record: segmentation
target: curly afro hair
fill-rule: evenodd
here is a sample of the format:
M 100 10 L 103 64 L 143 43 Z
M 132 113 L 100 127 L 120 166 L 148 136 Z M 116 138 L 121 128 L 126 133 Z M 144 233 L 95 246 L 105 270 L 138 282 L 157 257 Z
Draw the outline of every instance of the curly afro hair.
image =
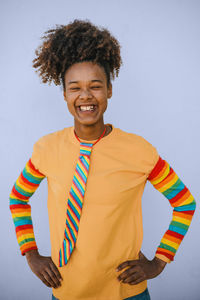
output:
M 98 64 L 104 68 L 107 80 L 107 85 L 110 85 L 111 75 L 113 80 L 118 74 L 122 62 L 120 54 L 120 44 L 110 33 L 106 28 L 99 28 L 87 20 L 83 21 L 75 19 L 75 20 L 67 25 L 56 25 L 56 28 L 46 31 L 42 37 L 44 41 L 35 51 L 36 57 L 33 61 L 33 67 L 37 69 L 36 71 L 42 79 L 43 83 L 50 83 L 53 81 L 57 86 L 62 84 L 65 89 L 65 82 L 64 77 L 67 70 L 72 64 L 85 61 L 91 61 Z

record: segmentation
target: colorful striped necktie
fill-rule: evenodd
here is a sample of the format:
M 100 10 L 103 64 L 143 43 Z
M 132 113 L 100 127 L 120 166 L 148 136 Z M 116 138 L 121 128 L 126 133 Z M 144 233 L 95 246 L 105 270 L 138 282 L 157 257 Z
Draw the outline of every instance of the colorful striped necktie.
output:
M 73 179 L 71 188 L 69 194 L 67 205 L 66 217 L 66 221 L 64 233 L 64 238 L 61 247 L 59 251 L 59 266 L 62 267 L 66 265 L 75 246 L 76 241 L 78 233 L 79 226 L 82 209 L 87 179 L 89 171 L 90 159 L 92 148 L 104 135 L 106 130 L 106 126 L 103 133 L 100 137 L 95 143 L 89 143 L 81 142 L 74 131 L 76 137 L 80 143 L 80 153 L 76 167 Z

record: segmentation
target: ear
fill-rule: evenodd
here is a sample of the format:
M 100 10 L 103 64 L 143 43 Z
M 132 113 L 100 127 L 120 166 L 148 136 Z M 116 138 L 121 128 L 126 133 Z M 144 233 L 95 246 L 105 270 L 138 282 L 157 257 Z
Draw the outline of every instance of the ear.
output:
M 66 93 L 67 92 L 63 91 L 64 100 L 66 101 Z
M 112 97 L 112 83 L 110 83 L 108 88 L 107 97 L 110 98 Z

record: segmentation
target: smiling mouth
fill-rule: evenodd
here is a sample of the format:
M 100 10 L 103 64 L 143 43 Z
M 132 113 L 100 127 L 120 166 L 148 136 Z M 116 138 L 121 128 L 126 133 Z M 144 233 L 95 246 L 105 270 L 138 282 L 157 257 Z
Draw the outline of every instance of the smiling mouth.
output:
M 85 110 L 81 110 L 79 105 L 77 108 L 80 113 L 86 114 L 90 114 L 94 113 L 97 109 L 97 105 L 93 105 L 93 109 Z

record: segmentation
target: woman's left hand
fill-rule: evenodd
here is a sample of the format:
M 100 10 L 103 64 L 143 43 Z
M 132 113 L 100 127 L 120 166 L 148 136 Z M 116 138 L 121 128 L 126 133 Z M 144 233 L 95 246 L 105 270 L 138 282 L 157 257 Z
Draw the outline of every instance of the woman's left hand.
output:
M 162 272 L 164 268 L 167 263 L 160 259 L 156 257 L 155 256 L 153 260 L 152 261 L 147 259 L 141 251 L 140 251 L 138 260 L 129 260 L 122 263 L 118 266 L 117 271 L 121 270 L 126 267 L 130 267 L 120 274 L 117 278 L 119 281 L 122 280 L 122 283 L 127 283 L 132 285 L 137 284 L 145 280 L 151 279 L 157 276 Z

